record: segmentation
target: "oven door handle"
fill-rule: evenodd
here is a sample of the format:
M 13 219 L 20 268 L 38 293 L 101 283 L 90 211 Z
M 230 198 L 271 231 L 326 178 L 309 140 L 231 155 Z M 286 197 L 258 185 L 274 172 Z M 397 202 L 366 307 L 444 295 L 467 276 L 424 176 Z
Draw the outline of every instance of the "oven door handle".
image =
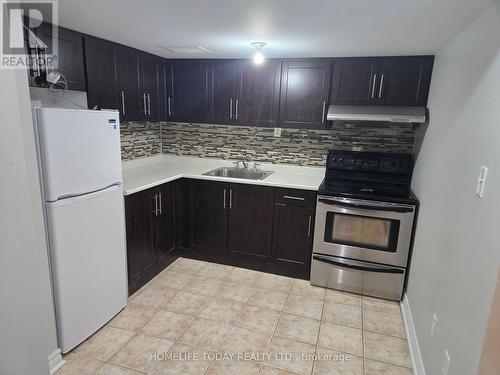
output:
M 394 206 L 386 205 L 388 206 L 376 205 L 369 205 L 360 203 L 356 203 L 352 201 L 347 202 L 336 200 L 320 198 L 319 197 L 318 201 L 325 204 L 331 205 L 335 205 L 343 207 L 351 207 L 362 209 L 382 211 L 403 213 L 415 212 L 413 207 L 398 206 Z
M 371 267 L 364 266 L 355 261 L 351 261 L 346 259 L 341 260 L 333 260 L 331 257 L 313 254 L 313 260 L 315 260 L 334 265 L 339 267 L 359 270 L 369 272 L 387 273 L 398 274 L 403 274 L 404 270 L 399 268 L 379 266 L 369 266 Z

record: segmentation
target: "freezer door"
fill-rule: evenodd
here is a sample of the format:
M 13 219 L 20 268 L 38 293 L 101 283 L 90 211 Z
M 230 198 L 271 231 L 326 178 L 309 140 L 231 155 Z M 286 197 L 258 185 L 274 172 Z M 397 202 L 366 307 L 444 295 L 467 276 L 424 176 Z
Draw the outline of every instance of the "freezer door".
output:
M 78 110 L 55 108 L 37 108 L 36 113 L 39 148 L 43 174 L 45 201 L 54 201 L 63 197 L 73 196 L 98 190 L 122 181 L 120 142 L 119 121 L 118 112 L 105 111 Z
M 123 199 L 121 187 L 113 187 L 95 193 L 46 204 L 47 220 L 49 235 L 50 255 L 59 342 L 62 352 L 66 353 L 99 329 L 125 306 L 127 301 L 126 258 Z

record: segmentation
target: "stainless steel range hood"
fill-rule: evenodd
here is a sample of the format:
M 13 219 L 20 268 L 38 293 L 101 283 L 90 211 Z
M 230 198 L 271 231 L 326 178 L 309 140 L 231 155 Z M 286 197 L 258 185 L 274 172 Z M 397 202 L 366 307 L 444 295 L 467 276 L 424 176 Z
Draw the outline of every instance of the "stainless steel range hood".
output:
M 424 123 L 426 120 L 426 107 L 420 107 L 386 106 L 372 106 L 350 105 L 332 105 L 328 107 L 327 120 L 360 121 L 396 122 L 399 123 Z

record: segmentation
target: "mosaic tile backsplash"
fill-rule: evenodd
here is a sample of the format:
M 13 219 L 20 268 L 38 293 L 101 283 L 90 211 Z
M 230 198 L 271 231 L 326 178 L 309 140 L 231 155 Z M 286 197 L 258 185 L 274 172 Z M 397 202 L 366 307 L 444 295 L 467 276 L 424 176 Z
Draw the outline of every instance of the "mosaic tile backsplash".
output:
M 313 166 L 323 166 L 328 150 L 335 148 L 338 149 L 412 153 L 415 139 L 415 132 L 411 124 L 374 124 L 368 125 L 336 123 L 328 130 L 282 129 L 281 137 L 274 137 L 274 129 L 248 126 L 231 126 L 207 124 L 170 123 L 162 122 L 158 128 L 158 124 L 128 123 L 122 125 L 122 158 L 126 160 L 159 153 L 179 155 L 223 159 L 241 159 L 264 162 Z
M 121 148 L 122 160 L 129 160 L 141 157 L 150 156 L 161 153 L 161 123 L 155 123 L 125 122 L 120 124 Z

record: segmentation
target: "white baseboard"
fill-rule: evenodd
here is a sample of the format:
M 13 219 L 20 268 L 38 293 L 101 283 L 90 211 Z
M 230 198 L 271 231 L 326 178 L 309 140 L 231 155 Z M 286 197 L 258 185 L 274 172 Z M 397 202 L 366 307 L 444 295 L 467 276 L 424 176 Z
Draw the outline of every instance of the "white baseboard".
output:
M 48 356 L 49 363 L 50 373 L 52 375 L 64 365 L 66 361 L 64 361 L 62 357 L 61 350 L 58 348 Z
M 414 375 L 425 375 L 425 370 L 421 354 L 417 336 L 413 321 L 408 298 L 406 294 L 405 294 L 401 303 L 401 308 L 403 320 L 408 341 L 410 354 L 411 358 Z

